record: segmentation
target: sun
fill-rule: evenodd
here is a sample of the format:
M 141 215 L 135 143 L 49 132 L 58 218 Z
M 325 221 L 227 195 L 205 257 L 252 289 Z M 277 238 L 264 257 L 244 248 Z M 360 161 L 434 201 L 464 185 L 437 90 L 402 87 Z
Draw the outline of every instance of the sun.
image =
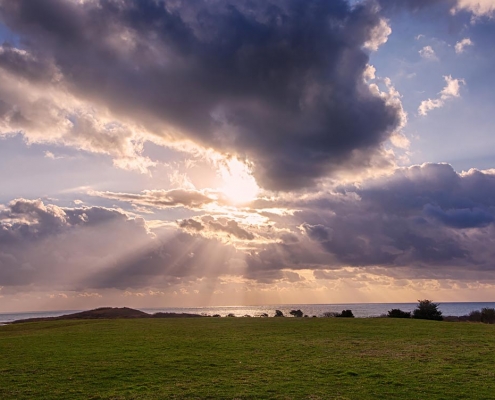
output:
M 222 164 L 219 170 L 219 173 L 223 181 L 223 185 L 219 189 L 232 203 L 238 205 L 248 203 L 256 198 L 260 189 L 251 173 L 249 167 L 244 163 L 235 158 L 232 158 Z

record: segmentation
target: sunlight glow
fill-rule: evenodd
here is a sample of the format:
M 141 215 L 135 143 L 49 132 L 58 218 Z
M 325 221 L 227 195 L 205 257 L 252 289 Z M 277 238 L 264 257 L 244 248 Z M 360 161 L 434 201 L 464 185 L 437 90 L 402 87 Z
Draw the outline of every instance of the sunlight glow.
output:
M 225 194 L 230 201 L 235 204 L 242 204 L 247 203 L 255 199 L 260 190 L 248 166 L 234 157 L 220 166 L 219 173 L 223 181 L 222 187 L 220 187 L 220 191 Z

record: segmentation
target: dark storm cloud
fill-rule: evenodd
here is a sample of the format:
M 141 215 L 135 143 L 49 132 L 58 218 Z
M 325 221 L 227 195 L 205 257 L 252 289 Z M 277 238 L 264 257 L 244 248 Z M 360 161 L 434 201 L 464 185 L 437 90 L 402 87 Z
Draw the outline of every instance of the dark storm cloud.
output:
M 10 72 L 32 81 L 49 81 L 54 79 L 56 71 L 53 65 L 50 64 L 44 60 L 39 60 L 32 56 L 15 48 L 11 44 L 5 43 L 0 46 L 0 68 L 4 69 Z
M 446 8 L 448 10 L 450 10 L 457 5 L 458 1 L 456 0 L 377 0 L 381 7 L 386 10 L 400 11 L 404 10 L 415 11 L 431 8 L 439 5 Z
M 342 195 L 315 200 L 297 216 L 305 221 L 302 226 L 310 238 L 321 243 L 322 247 L 342 263 L 355 266 L 406 266 L 416 268 L 464 268 L 476 270 L 485 269 L 494 270 L 492 262 L 494 245 L 495 195 L 495 178 L 493 174 L 475 171 L 462 175 L 457 174 L 448 164 L 428 164 L 399 170 L 390 177 L 370 182 L 362 187 L 340 188 L 347 200 L 342 202 Z M 325 234 L 325 229 L 331 229 L 331 236 Z
M 309 224 L 305 223 L 301 225 L 301 226 L 309 237 L 314 240 L 319 241 L 328 241 L 330 238 L 331 234 L 331 230 L 328 228 L 322 225 L 317 225 L 313 226 Z
M 259 183 L 265 187 L 284 190 L 312 185 L 319 178 L 341 169 L 367 166 L 381 151 L 381 145 L 402 121 L 403 115 L 400 106 L 372 93 L 362 78 L 368 61 L 367 51 L 362 48 L 378 38 L 372 37 L 384 24 L 371 1 L 352 5 L 343 0 L 286 0 L 220 0 L 212 1 L 98 0 L 79 2 L 68 0 L 0 0 L 0 17 L 21 39 L 22 47 L 47 64 L 56 66 L 65 87 L 77 96 L 105 106 L 118 115 L 125 116 L 159 134 L 175 130 L 202 145 L 251 159 Z M 16 72 L 28 80 L 33 73 L 26 66 Z
M 493 222 L 494 218 L 493 214 L 479 208 L 469 208 L 449 210 L 443 210 L 439 207 L 428 204 L 424 210 L 425 214 L 434 218 L 446 225 L 455 228 L 470 228 L 483 227 L 487 226 Z

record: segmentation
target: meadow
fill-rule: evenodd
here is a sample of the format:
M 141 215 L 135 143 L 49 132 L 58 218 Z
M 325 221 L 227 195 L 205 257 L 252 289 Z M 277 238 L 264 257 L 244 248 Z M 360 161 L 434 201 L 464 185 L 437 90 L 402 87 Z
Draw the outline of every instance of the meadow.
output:
M 0 326 L 0 399 L 324 399 L 495 399 L 495 326 L 475 323 L 457 323 L 379 318 L 361 319 L 329 318 L 199 318 L 195 319 L 147 319 L 54 321 Z

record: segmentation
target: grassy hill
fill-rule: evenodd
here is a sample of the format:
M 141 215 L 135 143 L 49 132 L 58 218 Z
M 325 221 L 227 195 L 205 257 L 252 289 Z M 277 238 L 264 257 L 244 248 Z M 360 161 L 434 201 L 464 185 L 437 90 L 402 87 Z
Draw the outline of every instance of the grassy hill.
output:
M 0 399 L 163 399 L 202 398 L 219 399 L 448 399 L 495 399 L 495 325 L 438 322 L 415 320 L 312 318 L 234 318 L 136 319 L 50 321 L 0 326 Z

